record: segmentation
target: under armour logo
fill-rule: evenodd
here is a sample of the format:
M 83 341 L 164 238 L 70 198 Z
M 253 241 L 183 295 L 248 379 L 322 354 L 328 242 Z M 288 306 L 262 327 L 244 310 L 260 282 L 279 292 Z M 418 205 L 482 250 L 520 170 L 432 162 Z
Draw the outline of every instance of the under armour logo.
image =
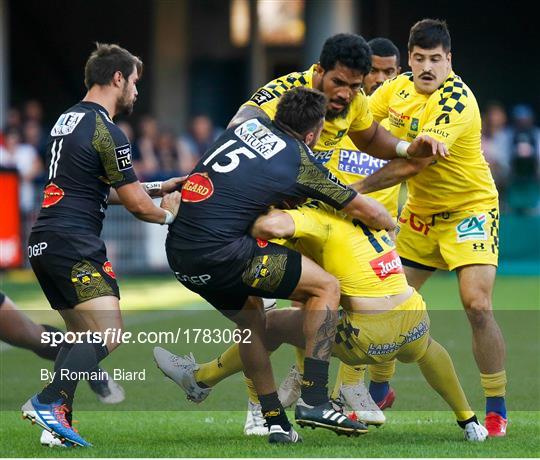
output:
M 408 91 L 407 93 L 403 88 L 398 94 L 401 98 L 406 99 L 409 95 Z
M 485 250 L 485 244 L 483 243 L 473 243 L 473 250 Z

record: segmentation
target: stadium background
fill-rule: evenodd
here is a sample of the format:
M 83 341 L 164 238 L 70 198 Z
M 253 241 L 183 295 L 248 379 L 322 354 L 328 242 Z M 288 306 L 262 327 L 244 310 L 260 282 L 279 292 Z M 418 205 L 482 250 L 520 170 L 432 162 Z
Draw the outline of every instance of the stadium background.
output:
M 83 67 L 95 41 L 118 43 L 143 58 L 145 69 L 134 114 L 124 121 L 133 131 L 133 142 L 144 150 L 147 137 L 156 143 L 135 162 L 143 178 L 173 176 L 188 164 L 179 158 L 194 154 L 193 116 L 203 116 L 212 122 L 211 137 L 217 134 L 252 91 L 275 76 L 306 68 L 316 60 L 323 40 L 334 32 L 358 32 L 368 39 L 381 35 L 392 39 L 401 51 L 402 70 L 407 70 L 406 45 L 409 27 L 423 17 L 446 18 L 452 34 L 454 68 L 474 91 L 484 115 L 494 100 L 506 111 L 507 120 L 502 129 L 509 138 L 517 105 L 540 115 L 539 61 L 534 55 L 528 8 L 514 8 L 507 2 L 360 0 L 138 0 L 130 2 L 98 0 L 0 0 L 0 144 L 5 141 L 14 110 L 19 113 L 24 145 L 24 123 L 37 120 L 42 135 L 48 132 L 58 114 L 84 96 Z M 515 410 L 511 437 L 497 446 L 492 443 L 480 451 L 458 444 L 458 436 L 436 395 L 426 387 L 414 366 L 400 366 L 395 384 L 401 401 L 387 426 L 362 443 L 362 453 L 351 447 L 351 443 L 325 433 L 309 437 L 310 446 L 295 455 L 338 456 L 372 455 L 455 456 L 457 451 L 464 456 L 529 456 L 540 451 L 539 439 L 540 355 L 540 217 L 538 213 L 538 176 L 522 195 L 519 179 L 508 166 L 499 170 L 504 212 L 501 221 L 501 265 L 494 298 L 498 318 L 509 345 L 510 405 Z M 93 440 L 102 445 L 114 439 L 114 446 L 90 455 L 154 456 L 185 455 L 178 451 L 178 430 L 187 434 L 192 443 L 191 455 L 221 455 L 224 441 L 231 447 L 227 455 L 270 455 L 257 440 L 245 441 L 240 437 L 245 399 L 240 376 L 232 378 L 231 385 L 218 390 L 204 412 L 184 414 L 194 408 L 180 401 L 171 383 L 164 383 L 153 368 L 150 389 L 126 383 L 128 398 L 120 411 L 156 409 L 144 416 L 160 428 L 160 447 L 153 443 L 157 435 L 125 412 L 123 436 L 129 438 L 132 428 L 143 443 L 120 442 L 108 432 L 119 427 L 103 412 L 87 412 L 81 417 L 88 427 L 91 413 L 103 429 Z M 157 330 L 185 324 L 206 305 L 178 285 L 167 268 L 162 247 L 166 229 L 137 221 L 120 207 L 109 207 L 103 235 L 121 287 L 127 325 L 136 330 L 145 327 Z M 50 311 L 26 261 L 24 240 L 39 208 L 42 178 L 38 172 L 29 182 L 31 193 L 19 189 L 20 170 L 0 171 L 4 196 L 0 202 L 0 265 L 0 287 L 37 321 L 60 324 L 56 313 Z M 467 392 L 476 408 L 482 408 L 476 368 L 470 353 L 470 337 L 453 274 L 438 274 L 422 292 L 430 306 L 435 336 L 448 347 Z M 35 372 L 44 363 L 29 353 L 0 345 L 0 456 L 43 455 L 27 438 L 29 428 L 17 420 L 11 428 L 17 405 L 36 387 Z M 107 366 L 148 363 L 152 347 L 124 347 L 108 359 Z M 282 378 L 292 357 L 290 350 L 276 356 L 276 377 Z M 81 391 L 81 409 L 103 411 L 86 388 Z M 221 347 L 191 349 L 185 345 L 176 351 L 192 351 L 202 359 L 211 358 Z M 154 407 L 140 405 L 146 394 L 163 389 L 163 399 Z M 169 417 L 174 423 L 161 426 L 157 410 L 179 410 Z M 207 311 L 203 324 L 224 325 L 222 319 Z M 173 166 L 159 156 L 167 149 L 177 152 Z M 211 410 L 229 411 L 224 426 L 215 426 L 220 414 Z M 33 120 L 28 106 L 37 103 L 42 115 Z M 210 441 L 199 433 L 210 428 L 218 434 Z M 36 157 L 41 162 L 43 136 L 35 145 Z M 416 445 L 408 445 L 411 430 L 418 434 Z M 146 155 L 155 155 L 157 167 L 149 167 Z M 390 443 L 393 451 L 381 450 L 381 443 Z M 219 397 L 230 398 L 225 406 L 218 404 Z

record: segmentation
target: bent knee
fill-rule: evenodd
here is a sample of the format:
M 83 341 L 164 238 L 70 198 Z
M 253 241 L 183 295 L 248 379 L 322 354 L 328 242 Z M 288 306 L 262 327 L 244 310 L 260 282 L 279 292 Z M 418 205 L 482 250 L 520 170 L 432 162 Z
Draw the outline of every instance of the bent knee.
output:
M 473 328 L 481 328 L 493 320 L 493 312 L 490 305 L 488 308 L 484 305 L 472 304 L 472 307 L 466 307 L 466 313 L 470 323 Z
M 340 295 L 340 284 L 336 277 L 328 273 L 324 280 L 322 280 L 321 285 L 323 291 L 321 297 L 323 296 L 327 298 L 331 303 L 339 303 Z

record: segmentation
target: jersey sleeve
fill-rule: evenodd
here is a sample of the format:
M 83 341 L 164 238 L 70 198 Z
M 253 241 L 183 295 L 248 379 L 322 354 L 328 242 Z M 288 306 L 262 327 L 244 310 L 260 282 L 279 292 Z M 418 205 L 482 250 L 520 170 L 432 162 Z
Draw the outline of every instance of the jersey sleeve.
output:
M 355 198 L 357 192 L 342 183 L 329 171 L 321 165 L 314 163 L 309 154 L 303 147 L 300 147 L 300 162 L 294 190 L 296 196 L 304 196 L 319 200 L 337 209 L 342 209 L 351 201 Z
M 361 91 L 356 95 L 353 107 L 355 117 L 352 121 L 350 126 L 349 131 L 362 131 L 368 129 L 372 125 L 373 121 L 373 116 L 369 107 L 368 99 L 367 98 L 363 91 Z
M 309 78 L 306 72 L 295 72 L 278 78 L 268 83 L 264 86 L 258 89 L 247 102 L 242 105 L 256 107 L 262 110 L 273 120 L 276 113 L 279 100 L 282 95 L 293 87 L 302 86 L 306 86 L 309 84 L 308 79 Z
M 256 92 L 253 95 L 247 102 L 242 105 L 249 106 L 258 108 L 264 111 L 269 118 L 273 120 L 276 113 L 280 95 L 275 95 L 269 91 L 266 87 L 262 87 Z
M 449 149 L 450 149 L 456 140 L 470 127 L 474 120 L 474 108 L 467 96 L 467 90 L 460 85 L 460 82 L 456 82 L 450 87 L 452 91 L 444 91 L 447 86 L 443 89 L 443 96 L 433 104 L 432 108 L 429 112 L 420 134 L 425 134 L 439 141 L 444 142 Z
M 92 145 L 99 155 L 102 164 L 105 171 L 105 175 L 110 185 L 116 188 L 137 181 L 137 177 L 133 169 L 132 162 L 132 152 L 130 144 L 128 140 L 122 131 L 112 123 L 104 121 L 99 114 L 96 114 L 96 125 L 92 141 Z
M 369 107 L 375 120 L 380 122 L 388 117 L 389 99 L 390 99 L 392 82 L 393 80 L 389 80 L 384 83 L 378 88 L 374 92 L 369 98 Z

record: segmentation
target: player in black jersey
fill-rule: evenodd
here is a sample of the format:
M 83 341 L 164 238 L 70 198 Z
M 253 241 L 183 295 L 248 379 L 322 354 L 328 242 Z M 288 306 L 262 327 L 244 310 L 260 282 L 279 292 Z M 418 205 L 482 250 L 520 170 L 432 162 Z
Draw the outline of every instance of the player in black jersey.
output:
M 258 216 L 284 200 L 296 200 L 310 197 L 318 199 L 378 229 L 393 229 L 396 224 L 383 206 L 343 185 L 323 167 L 312 162 L 308 145 L 314 145 L 320 136 L 327 104 L 325 96 L 317 90 L 300 87 L 289 91 L 280 100 L 274 122 L 260 118 L 254 118 L 228 129 L 202 158 L 185 183 L 182 192 L 182 204 L 178 216 L 170 227 L 166 246 L 169 263 L 179 281 L 191 290 L 198 293 L 241 328 L 251 330 L 251 342 L 240 344 L 240 353 L 248 376 L 253 379 L 269 429 L 270 442 L 298 442 L 298 436 L 289 423 L 276 393 L 269 357 L 264 345 L 264 314 L 261 297 L 287 298 L 304 302 L 304 331 L 306 338 L 305 380 L 310 382 L 302 388 L 302 399 L 297 406 L 296 419 L 299 424 L 327 427 L 339 433 L 358 435 L 367 431 L 366 426 L 348 419 L 332 407 L 327 394 L 328 364 L 336 327 L 339 298 L 339 284 L 335 278 L 300 253 L 267 241 L 256 240 L 249 235 L 250 227 Z M 156 348 L 154 355 L 162 370 L 167 371 L 166 359 L 175 357 L 161 348 Z
M 30 235 L 28 251 L 32 268 L 52 308 L 58 310 L 64 320 L 68 331 L 95 334 L 79 336 L 77 343 L 62 345 L 55 363 L 55 377 L 41 392 L 30 399 L 22 407 L 23 415 L 42 426 L 69 445 L 88 446 L 88 442 L 72 429 L 70 419 L 74 394 L 80 376 L 91 370 L 118 345 L 105 331 L 122 329 L 122 321 L 119 306 L 119 292 L 113 269 L 107 258 L 104 244 L 100 237 L 107 201 L 120 202 L 140 220 L 169 225 L 177 214 L 181 194 L 173 191 L 175 183 L 168 182 L 160 192 L 173 192 L 163 197 L 160 207 L 156 206 L 145 189 L 138 181 L 132 167 L 130 144 L 125 136 L 112 120 L 118 113 L 131 113 L 137 94 L 136 84 L 142 72 L 142 62 L 126 50 L 116 45 L 97 44 L 97 49 L 90 55 L 85 68 L 85 84 L 88 90 L 85 98 L 62 114 L 50 132 L 47 147 L 48 180 L 45 186 L 42 209 Z

